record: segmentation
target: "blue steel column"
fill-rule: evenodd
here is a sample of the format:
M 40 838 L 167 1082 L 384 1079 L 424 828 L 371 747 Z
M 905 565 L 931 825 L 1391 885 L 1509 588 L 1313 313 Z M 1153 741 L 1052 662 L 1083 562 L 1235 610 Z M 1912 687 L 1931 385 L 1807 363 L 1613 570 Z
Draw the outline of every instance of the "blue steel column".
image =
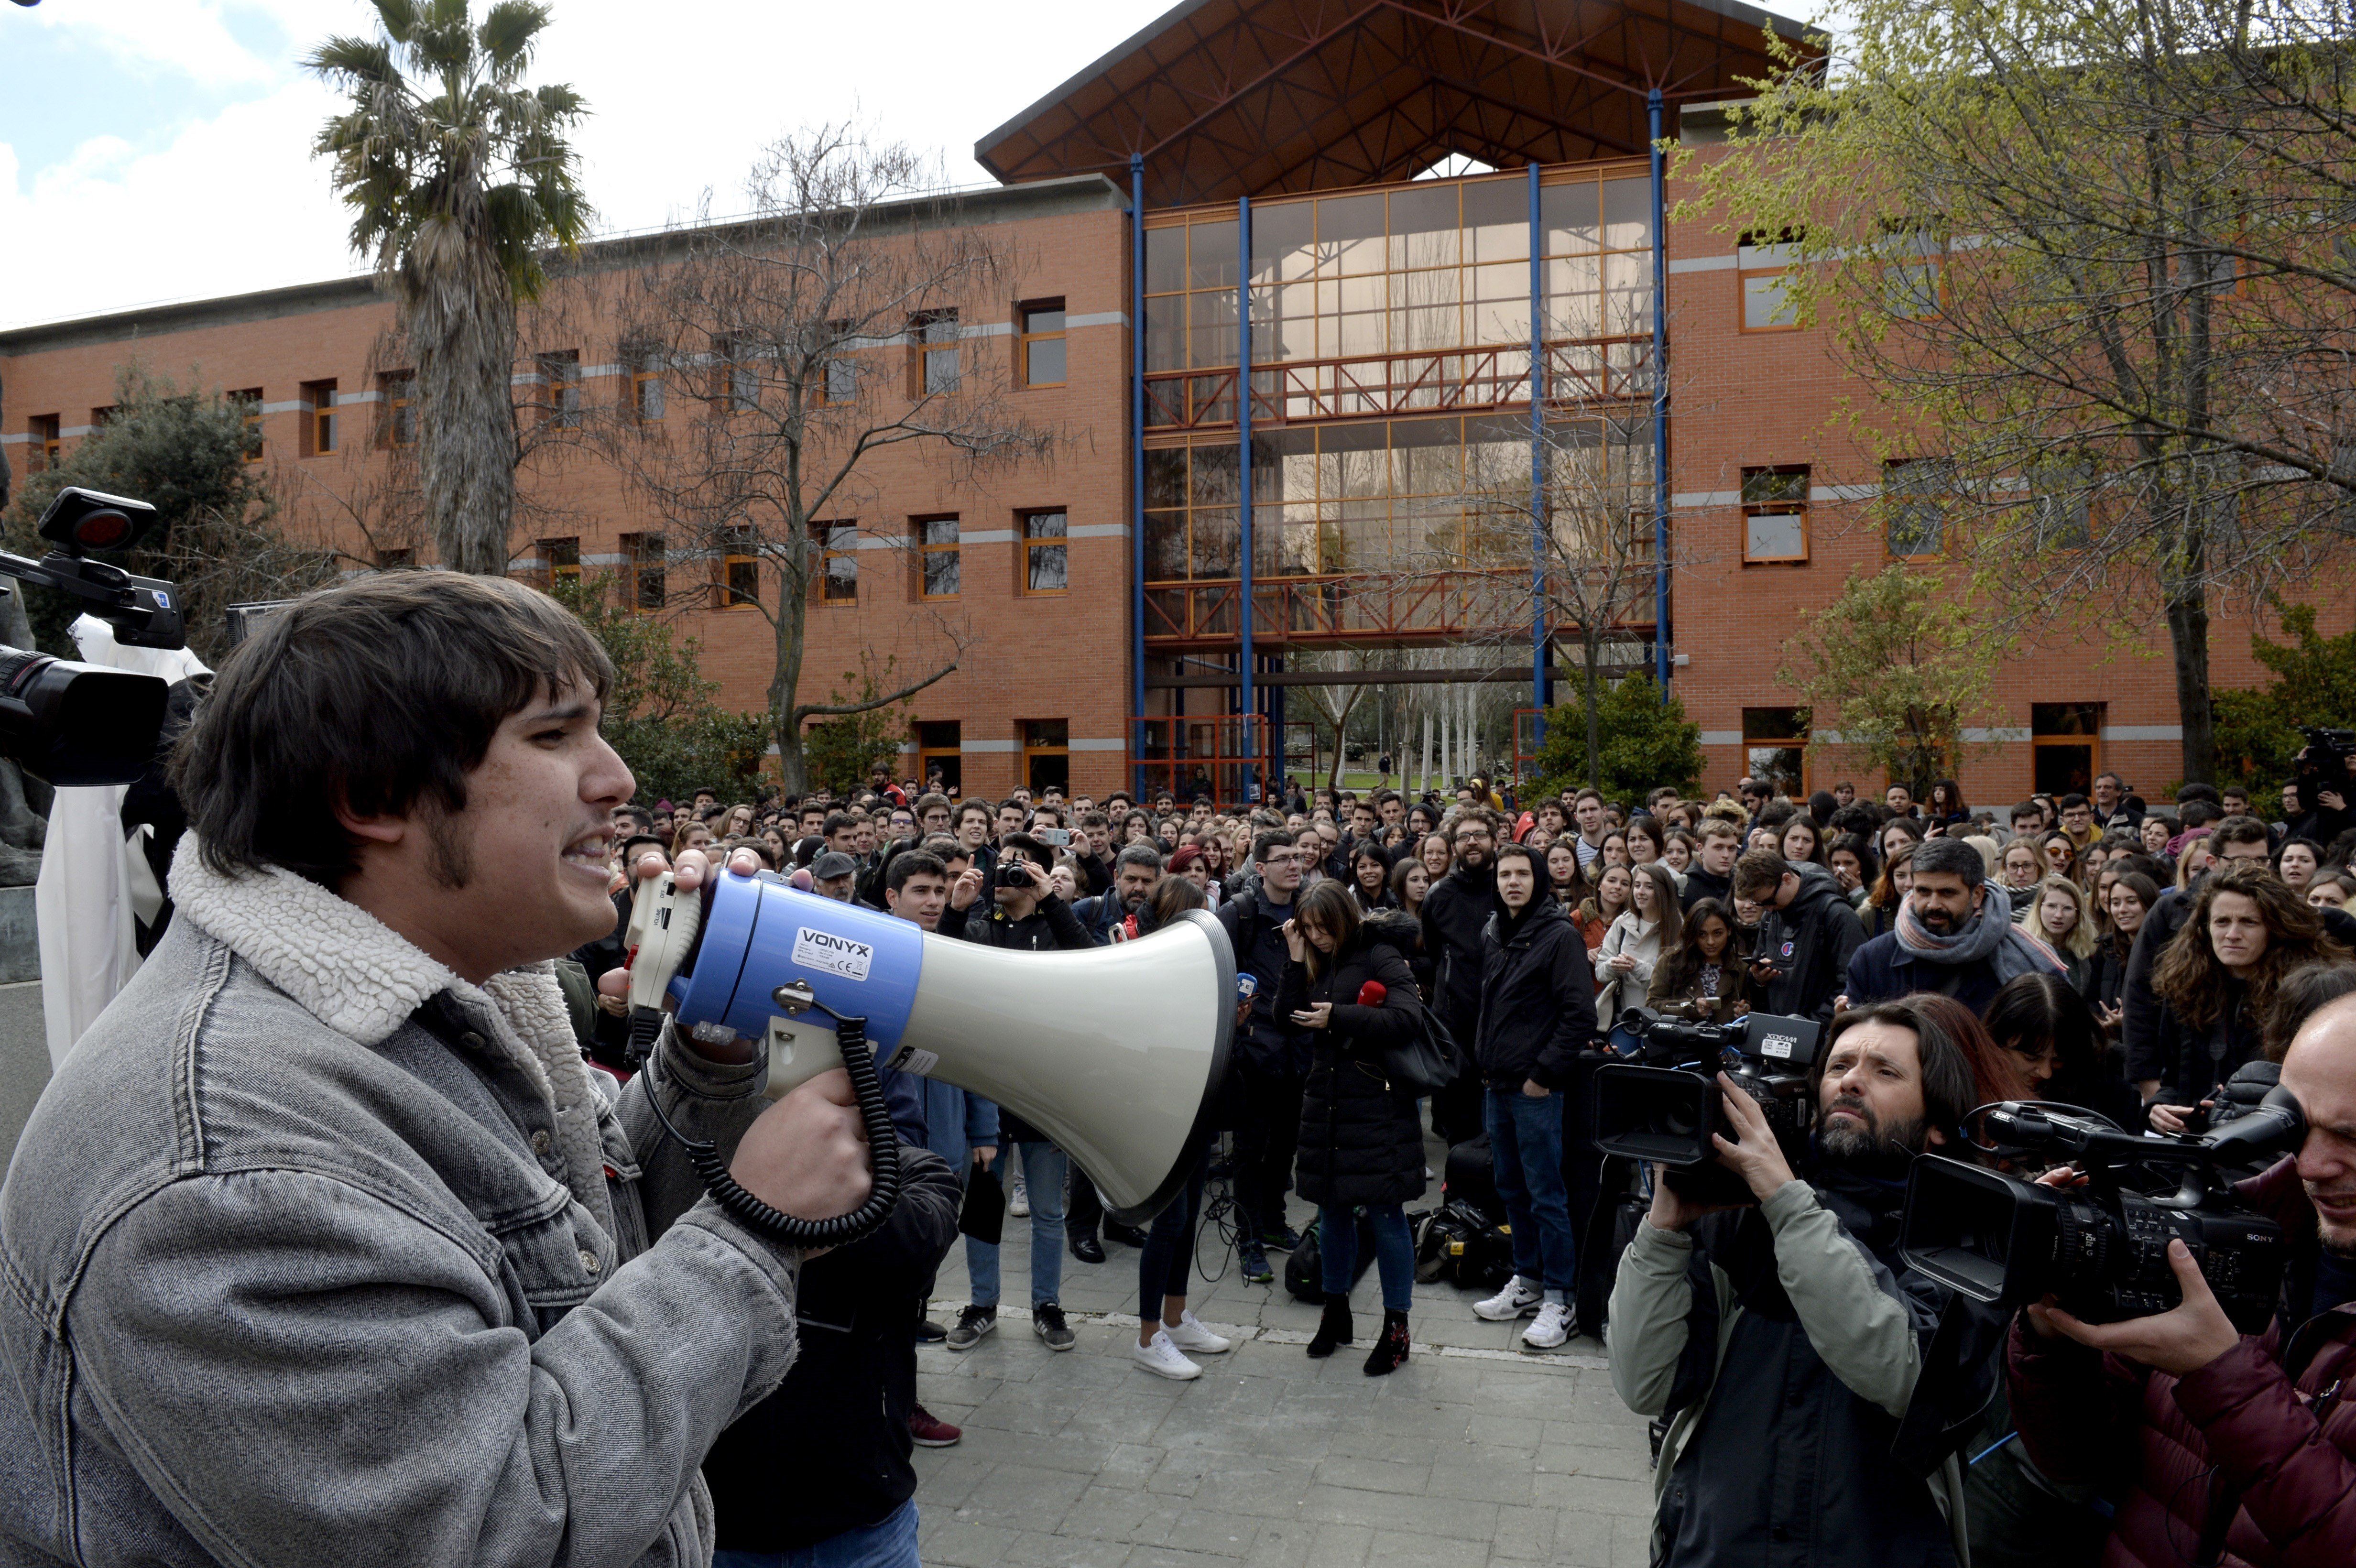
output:
M 1664 98 L 1656 87 L 1648 95 L 1650 127 L 1650 171 L 1653 202 L 1653 345 L 1652 348 L 1655 485 L 1655 673 L 1662 703 L 1668 701 L 1671 664 L 1670 645 L 1668 553 L 1669 476 L 1667 446 L 1668 393 L 1666 372 L 1665 169 L 1661 143 Z
M 1143 388 L 1146 360 L 1145 279 L 1146 264 L 1141 154 L 1132 154 L 1130 163 L 1132 189 L 1133 283 L 1131 317 L 1133 354 L 1130 405 L 1132 479 L 1131 696 L 1132 776 L 1129 784 L 1133 794 L 1143 790 L 1145 776 L 1145 589 L 1146 564 Z
M 1249 340 L 1250 208 L 1248 197 L 1241 197 L 1237 202 L 1239 272 L 1237 296 L 1238 315 L 1238 399 L 1237 418 L 1241 494 L 1239 509 L 1241 635 L 1238 660 L 1242 724 L 1248 742 L 1257 731 L 1256 716 L 1253 584 L 1254 545 L 1253 535 L 1251 429 L 1251 351 Z
M 1544 738 L 1544 711 L 1550 700 L 1544 492 L 1545 475 L 1544 417 L 1544 238 L 1541 215 L 1541 166 L 1534 160 L 1527 172 L 1530 277 L 1531 340 L 1530 345 L 1532 531 L 1534 589 L 1532 615 L 1533 701 L 1539 711 L 1531 739 L 1534 744 Z

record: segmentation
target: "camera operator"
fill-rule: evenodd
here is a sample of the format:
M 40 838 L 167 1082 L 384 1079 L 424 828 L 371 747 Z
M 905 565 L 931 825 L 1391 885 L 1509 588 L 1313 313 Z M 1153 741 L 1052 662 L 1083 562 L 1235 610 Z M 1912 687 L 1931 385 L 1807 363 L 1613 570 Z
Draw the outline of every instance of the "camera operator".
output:
M 1983 1013 L 2003 985 L 2022 973 L 2066 973 L 2061 959 L 2012 922 L 2008 897 L 1987 879 L 1987 867 L 1977 849 L 1963 838 L 1922 840 L 1911 856 L 1911 885 L 1891 929 L 1858 945 L 1848 962 L 1846 994 L 1850 1006 L 1861 1006 L 1925 991 L 1950 996 L 1976 1014 Z
M 763 1110 L 766 1060 L 753 1041 L 690 1042 L 665 1029 L 646 1069 L 622 1090 L 584 1063 L 549 963 L 612 927 L 606 848 L 632 775 L 597 732 L 611 667 L 596 643 L 555 602 L 507 580 L 423 571 L 368 577 L 313 594 L 273 614 L 231 658 L 176 755 L 175 781 L 192 824 L 170 878 L 179 913 L 165 939 L 48 1086 L 1 1189 L 0 1529 L 10 1562 L 88 1561 L 91 1551 L 160 1561 L 506 1563 L 697 1563 L 713 1549 L 699 1464 L 721 1430 L 780 1383 L 794 1358 L 800 1253 L 747 1230 L 712 1201 L 646 1104 L 657 1093 L 686 1133 L 719 1142 L 738 1181 L 768 1204 L 809 1219 L 851 1211 L 872 1179 L 847 1076 L 826 1074 Z M 673 874 L 690 891 L 711 873 L 691 852 Z
M 1933 1349 L 1944 1293 L 1906 1266 L 1897 1249 L 1905 1177 L 1915 1155 L 1947 1142 L 1976 1099 L 1967 1048 L 1950 1029 L 1975 1026 L 1958 1011 L 1908 999 L 1842 1013 L 1809 1073 L 1820 1119 L 1804 1179 L 1796 1179 L 1759 1105 L 1721 1075 L 1726 1116 L 1740 1136 L 1715 1138 L 1721 1162 L 1742 1176 L 1758 1206 L 1716 1211 L 1677 1195 L 1657 1167 L 1652 1208 L 1620 1262 L 1606 1331 L 1613 1385 L 1632 1412 L 1670 1421 L 1657 1467 L 1653 1562 L 1667 1568 L 1750 1561 L 1792 1565 L 1952 1564 L 1965 1556 L 1960 1467 L 1952 1452 L 1930 1454 L 1917 1442 L 1892 1448 L 1911 1408 L 1972 1411 L 1973 1358 Z
M 2296 1238 L 2279 1314 L 2265 1335 L 2238 1334 L 2181 1241 L 2168 1248 L 2183 1304 L 2163 1313 L 2097 1326 L 2047 1304 L 2024 1307 L 2010 1334 L 2008 1390 L 2020 1436 L 2040 1470 L 2057 1480 L 2102 1486 L 2120 1501 L 2106 1563 L 2190 1563 L 2342 1568 L 2356 1558 L 2356 1402 L 2341 1392 L 2356 1371 L 2356 998 L 2323 1007 L 2300 1029 L 2282 1064 L 2281 1083 L 2298 1101 L 2308 1129 L 2297 1153 L 2235 1189 L 2244 1204 L 2281 1223 Z
M 1761 990 L 1758 1009 L 1772 1014 L 1830 1021 L 1836 997 L 1845 993 L 1850 958 L 1865 940 L 1863 930 L 1832 871 L 1821 865 L 1788 862 L 1777 850 L 1760 848 L 1739 858 L 1732 875 L 1735 896 L 1762 905 L 1766 911 L 1750 973 Z

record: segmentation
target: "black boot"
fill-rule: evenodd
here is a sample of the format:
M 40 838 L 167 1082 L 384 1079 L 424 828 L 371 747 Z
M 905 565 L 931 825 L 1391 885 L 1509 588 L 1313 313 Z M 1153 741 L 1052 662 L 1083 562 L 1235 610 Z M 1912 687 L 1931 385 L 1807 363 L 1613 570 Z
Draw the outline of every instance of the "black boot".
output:
M 1406 1361 L 1409 1354 L 1408 1316 L 1404 1312 L 1386 1309 L 1383 1328 L 1364 1365 L 1364 1372 L 1369 1376 L 1386 1375 Z
M 1346 1293 L 1326 1292 L 1324 1297 L 1323 1312 L 1319 1328 L 1307 1348 L 1307 1354 L 1314 1360 L 1331 1357 L 1337 1346 L 1354 1344 L 1353 1323 Z

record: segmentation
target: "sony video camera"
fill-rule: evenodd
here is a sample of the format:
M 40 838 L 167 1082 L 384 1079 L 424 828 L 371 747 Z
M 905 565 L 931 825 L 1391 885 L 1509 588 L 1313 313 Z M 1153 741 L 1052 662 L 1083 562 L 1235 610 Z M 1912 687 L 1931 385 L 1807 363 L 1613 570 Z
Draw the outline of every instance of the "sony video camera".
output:
M 58 787 L 125 784 L 136 782 L 155 760 L 166 713 L 168 685 L 156 677 L 62 660 L 35 650 L 0 646 L 0 753 Z M 109 622 L 120 644 L 172 650 L 185 645 L 182 615 L 173 583 L 138 576 L 84 554 L 89 549 L 128 549 L 155 525 L 156 510 L 146 503 L 78 487 L 63 488 L 39 518 L 37 533 L 57 547 L 37 561 L 0 550 L 0 573 L 57 590 L 79 599 L 83 612 Z
M 2244 1208 L 2217 1179 L 2217 1170 L 2297 1147 L 2306 1133 L 2303 1114 L 2289 1092 L 2277 1087 L 2255 1108 L 2206 1136 L 2134 1136 L 2070 1106 L 2008 1101 L 1987 1111 L 1984 1132 L 1996 1150 L 2034 1158 L 2075 1160 L 2089 1176 L 2085 1185 L 2054 1189 L 1975 1164 L 1928 1154 L 1913 1162 L 1900 1238 L 1903 1253 L 1914 1269 L 1975 1300 L 2013 1308 L 2053 1294 L 2063 1307 L 2086 1322 L 2105 1322 L 2158 1313 L 2179 1306 L 2182 1297 L 2166 1253 L 2169 1240 L 2183 1240 L 2232 1322 L 2245 1333 L 2262 1331 L 2276 1307 L 2289 1246 L 2281 1226 Z M 2174 1192 L 2136 1190 L 2153 1168 L 2181 1171 Z
M 1737 1136 L 1725 1116 L 1717 1074 L 1722 1071 L 1759 1104 L 1790 1162 L 1797 1168 L 1814 1122 L 1815 1109 L 1806 1081 L 1822 1039 L 1823 1025 L 1812 1019 L 1754 1013 L 1723 1025 L 1663 1019 L 1647 1008 L 1633 1008 L 1621 1014 L 1621 1027 L 1637 1030 L 1639 1040 L 1631 1055 L 1597 1068 L 1594 1077 L 1594 1147 L 1601 1153 L 1665 1165 L 1668 1187 L 1688 1200 L 1726 1205 L 1756 1203 L 1742 1178 L 1720 1161 L 1711 1136 Z
M 2297 757 L 2294 782 L 2302 815 L 2320 809 L 2319 792 L 2327 790 L 2340 794 L 2344 799 L 2356 800 L 2356 779 L 2351 778 L 2349 759 L 2356 753 L 2356 730 L 2299 726 L 2308 742 Z

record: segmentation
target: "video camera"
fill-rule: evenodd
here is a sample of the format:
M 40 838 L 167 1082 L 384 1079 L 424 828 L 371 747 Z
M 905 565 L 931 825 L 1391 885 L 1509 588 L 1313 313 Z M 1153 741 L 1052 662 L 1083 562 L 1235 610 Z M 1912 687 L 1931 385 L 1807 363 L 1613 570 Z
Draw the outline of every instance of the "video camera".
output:
M 153 763 L 165 720 L 168 684 L 156 677 L 62 660 L 37 651 L 0 645 L 0 753 L 56 786 L 134 784 Z M 62 489 L 39 519 L 37 532 L 58 547 L 37 561 L 0 550 L 0 573 L 66 592 L 81 601 L 82 611 L 109 622 L 119 643 L 133 646 L 172 650 L 185 645 L 182 615 L 172 582 L 138 576 L 85 555 L 87 549 L 128 549 L 155 525 L 156 508 L 140 501 L 72 486 Z
M 1603 1154 L 1663 1164 L 1669 1189 L 1689 1200 L 1727 1206 L 1757 1202 L 1741 1178 L 1720 1161 L 1711 1136 L 1738 1136 L 1725 1115 L 1718 1072 L 1726 1072 L 1737 1087 L 1759 1104 L 1789 1162 L 1798 1165 L 1815 1115 L 1806 1080 L 1821 1042 L 1824 1026 L 1813 1019 L 1755 1013 L 1724 1025 L 1663 1019 L 1650 1009 L 1631 1007 L 1621 1015 L 1621 1028 L 1636 1029 L 1639 1043 L 1627 1058 L 1601 1066 L 1594 1074 L 1594 1147 Z
M 2182 1239 L 2230 1319 L 2244 1332 L 2261 1332 L 2276 1308 L 2289 1247 L 2281 1226 L 2245 1209 L 2216 1179 L 2217 1168 L 2297 1147 L 2307 1130 L 2303 1114 L 2289 1092 L 2277 1087 L 2255 1108 L 2206 1136 L 2138 1137 L 2119 1131 L 2098 1116 L 2044 1103 L 2005 1102 L 1986 1112 L 1985 1134 L 1996 1150 L 2077 1161 L 2089 1176 L 2085 1186 L 2055 1189 L 1971 1163 L 1927 1154 L 1912 1165 L 1901 1229 L 1901 1247 L 1911 1266 L 1972 1299 L 2011 1308 L 2054 1294 L 2063 1307 L 2087 1322 L 2106 1322 L 2164 1312 L 2180 1304 L 2181 1294 L 2167 1257 L 2168 1242 Z M 2154 1197 L 2129 1185 L 2139 1167 L 2182 1168 L 2176 1192 Z
M 2356 730 L 2299 726 L 2308 743 L 2298 756 L 2294 782 L 2302 813 L 2313 813 L 2320 808 L 2318 793 L 2326 789 L 2340 794 L 2344 800 L 2356 798 L 2356 780 L 2351 780 L 2348 759 L 2356 754 Z

